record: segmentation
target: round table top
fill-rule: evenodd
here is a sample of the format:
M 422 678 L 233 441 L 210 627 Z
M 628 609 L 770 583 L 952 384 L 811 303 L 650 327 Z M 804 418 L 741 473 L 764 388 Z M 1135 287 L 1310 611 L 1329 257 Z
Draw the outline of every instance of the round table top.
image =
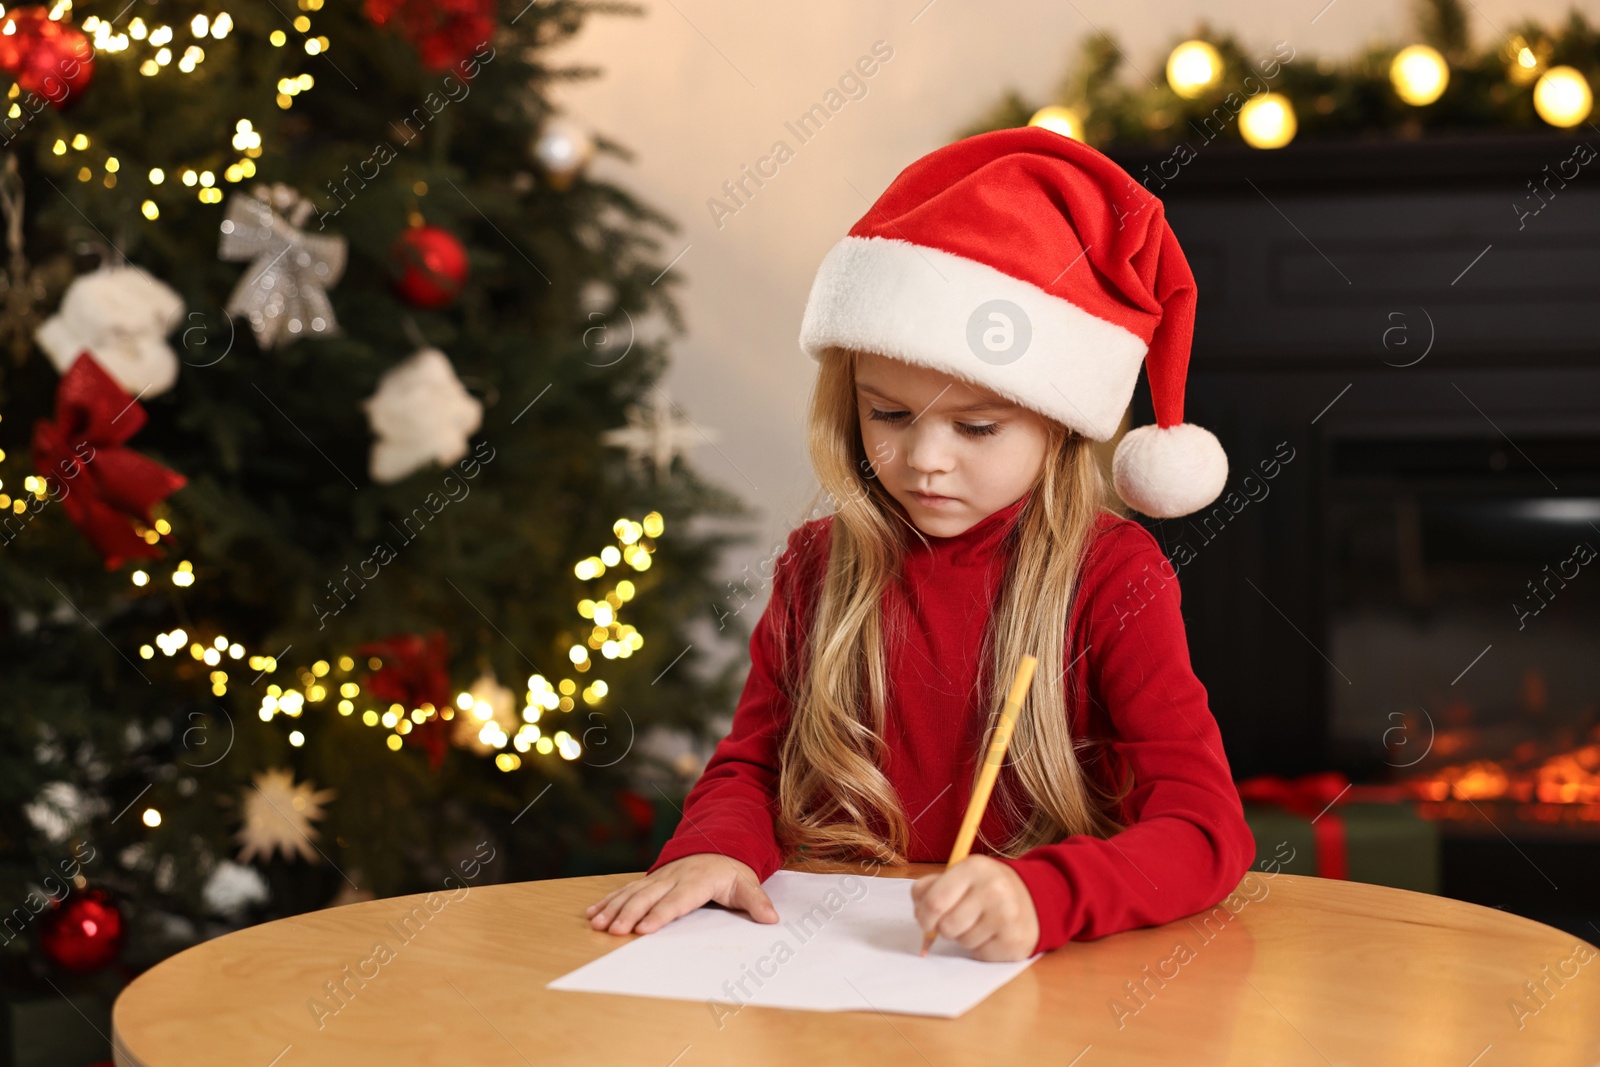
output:
M 482 886 L 424 895 L 361 902 L 261 924 L 197 945 L 151 968 L 127 987 L 114 1006 L 113 1040 L 118 1067 L 269 1067 L 645 1065 L 870 1063 L 878 1067 L 958 1063 L 1258 1065 L 1498 1065 L 1600 1063 L 1600 949 L 1535 921 L 1452 899 L 1360 883 L 1252 871 L 1219 907 L 1175 922 L 1066 945 L 1044 956 L 961 1017 L 952 1019 L 861 1011 L 820 1013 L 747 1006 L 730 1019 L 697 1002 L 545 989 L 547 983 L 637 937 L 592 930 L 583 909 L 637 873 Z M 793 869 L 911 878 L 942 869 L 934 863 L 900 867 L 797 862 Z M 331 986 L 359 964 L 371 978 L 334 1001 Z

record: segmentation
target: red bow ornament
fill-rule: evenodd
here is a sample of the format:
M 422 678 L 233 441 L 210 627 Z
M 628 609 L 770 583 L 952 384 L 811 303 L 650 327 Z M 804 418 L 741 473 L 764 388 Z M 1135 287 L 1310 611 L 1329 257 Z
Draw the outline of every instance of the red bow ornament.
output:
M 488 45 L 495 31 L 496 0 L 365 0 L 363 7 L 367 19 L 381 28 L 393 23 L 415 46 L 424 65 L 437 71 L 462 63 Z M 462 79 L 470 80 L 473 75 L 461 70 Z
M 135 519 L 151 527 L 150 507 L 186 485 L 186 477 L 122 445 L 146 423 L 146 411 L 84 350 L 58 383 L 54 421 L 39 419 L 33 428 L 32 449 L 36 470 L 48 481 L 51 499 L 59 499 L 66 512 L 104 558 L 107 571 L 113 571 L 129 558 L 156 559 L 164 554 L 134 529 Z
M 1294 779 L 1273 775 L 1256 776 L 1236 783 L 1241 801 L 1275 806 L 1311 820 L 1316 848 L 1316 873 L 1320 877 L 1348 880 L 1348 849 L 1345 822 L 1332 807 L 1349 796 L 1352 783 L 1339 772 L 1328 771 L 1310 774 Z
M 426 751 L 431 769 L 437 771 L 447 750 L 448 738 L 442 713 L 451 708 L 450 680 L 447 667 L 448 649 L 444 632 L 436 631 L 427 637 L 409 634 L 396 635 L 362 645 L 355 653 L 360 656 L 379 656 L 381 667 L 366 678 L 365 690 L 382 702 L 401 705 L 406 716 L 413 710 L 429 705 L 435 710 L 420 723 L 414 723 L 409 733 Z

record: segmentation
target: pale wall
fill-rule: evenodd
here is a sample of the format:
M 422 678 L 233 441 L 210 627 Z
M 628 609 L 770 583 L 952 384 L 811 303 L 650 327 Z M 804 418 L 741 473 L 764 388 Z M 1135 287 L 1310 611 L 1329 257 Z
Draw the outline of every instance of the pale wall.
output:
M 731 576 L 769 556 L 798 521 L 815 485 L 804 450 L 802 419 L 815 368 L 796 343 L 803 306 L 818 261 L 904 166 L 943 143 L 1012 85 L 1033 98 L 1052 87 L 1092 24 L 1114 35 L 1135 68 L 1161 80 L 1166 51 L 1204 16 L 1254 49 L 1287 40 L 1301 57 L 1346 56 L 1368 40 L 1407 36 L 1409 6 L 1389 0 L 1346 0 L 1276 3 L 1079 0 L 1075 3 L 841 2 L 743 4 L 645 0 L 643 17 L 597 17 L 557 58 L 604 68 L 603 77 L 557 90 L 567 114 L 637 152 L 629 166 L 602 159 L 597 169 L 683 223 L 663 263 L 690 246 L 674 268 L 688 279 L 681 294 L 690 332 L 676 347 L 667 387 L 692 420 L 721 434 L 716 445 L 693 448 L 691 459 L 706 476 L 732 487 L 763 512 L 754 545 L 725 561 Z M 737 213 L 717 227 L 706 202 L 780 138 L 798 144 L 783 124 L 812 106 L 879 39 L 891 44 L 894 55 L 867 84 L 867 95 L 847 105 Z M 1554 23 L 1569 6 L 1547 0 L 1469 0 L 1475 42 L 1487 41 L 1526 16 Z M 1600 21 L 1600 2 L 1579 4 L 1591 22 Z

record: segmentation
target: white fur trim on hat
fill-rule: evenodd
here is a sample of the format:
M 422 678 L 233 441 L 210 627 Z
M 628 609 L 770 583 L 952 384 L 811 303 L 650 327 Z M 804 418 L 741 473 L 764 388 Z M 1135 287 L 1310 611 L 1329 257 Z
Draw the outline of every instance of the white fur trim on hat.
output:
M 898 239 L 846 236 L 828 251 L 817 271 L 803 317 L 800 346 L 816 360 L 829 345 L 870 351 L 967 379 L 1101 442 L 1117 433 L 1148 347 L 1139 336 L 1037 287 L 976 260 Z M 1021 310 L 1030 336 L 1019 354 L 1009 361 L 979 357 L 969 341 L 975 319 L 987 320 L 991 301 L 1005 301 Z M 1068 269 L 1090 269 L 1087 262 Z
M 1131 507 L 1150 517 L 1175 518 L 1190 514 L 1212 503 L 1222 491 L 1228 476 L 1228 459 L 1219 441 L 1210 431 L 1189 422 L 1168 428 L 1146 425 L 1133 428 L 1119 442 L 1113 456 L 1113 483 L 1120 497 Z

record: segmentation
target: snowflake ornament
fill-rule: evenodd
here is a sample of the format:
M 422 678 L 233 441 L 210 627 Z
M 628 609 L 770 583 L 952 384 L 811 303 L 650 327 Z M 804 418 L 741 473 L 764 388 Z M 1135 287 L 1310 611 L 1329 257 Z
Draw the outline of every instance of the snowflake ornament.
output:
M 520 724 L 517 714 L 518 706 L 516 695 L 488 672 L 479 677 L 467 695 L 471 698 L 471 705 L 464 709 L 458 708 L 453 724 L 452 741 L 482 756 L 503 748 L 510 736 L 518 731 Z
M 626 410 L 629 426 L 606 431 L 600 436 L 603 443 L 628 449 L 630 461 L 638 463 L 648 459 L 653 461 L 658 482 L 665 481 L 674 456 L 687 452 L 687 447 L 700 441 L 714 442 L 717 437 L 715 431 L 702 429 L 691 422 L 677 417 L 678 408 L 663 389 L 657 386 L 654 390 L 648 409 L 633 403 Z
M 259 772 L 253 776 L 254 788 L 244 793 L 244 820 L 236 836 L 242 845 L 238 860 L 247 863 L 258 857 L 268 861 L 277 850 L 290 860 L 297 857 L 313 863 L 320 855 L 314 844 L 318 830 L 311 824 L 325 817 L 323 806 L 337 794 L 331 789 L 317 790 L 308 782 L 294 783 L 292 770 L 280 768 Z

